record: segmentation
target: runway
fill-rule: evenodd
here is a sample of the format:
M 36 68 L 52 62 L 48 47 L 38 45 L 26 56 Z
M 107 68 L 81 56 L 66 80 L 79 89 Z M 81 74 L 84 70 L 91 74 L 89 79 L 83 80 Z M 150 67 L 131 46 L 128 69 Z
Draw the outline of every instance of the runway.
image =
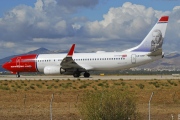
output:
M 69 75 L 63 75 L 63 76 L 61 75 L 57 76 L 59 75 L 54 76 L 50 75 L 52 76 L 45 75 L 41 76 L 37 75 L 31 76 L 23 76 L 22 74 L 20 78 L 16 78 L 16 76 L 14 75 L 0 75 L 0 80 L 53 80 L 57 79 L 62 80 L 169 80 L 173 79 L 180 80 L 180 76 L 175 77 L 171 75 L 106 75 L 102 76 L 96 75 L 92 75 L 91 77 L 87 78 L 85 78 L 82 76 L 78 78 L 74 78 L 73 76 Z

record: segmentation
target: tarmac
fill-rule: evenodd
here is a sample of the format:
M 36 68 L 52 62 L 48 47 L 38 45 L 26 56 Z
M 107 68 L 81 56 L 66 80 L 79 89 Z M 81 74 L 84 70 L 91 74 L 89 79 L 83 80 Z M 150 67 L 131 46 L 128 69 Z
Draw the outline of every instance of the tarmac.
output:
M 92 76 L 88 78 L 84 78 L 83 76 L 78 77 L 80 78 L 75 78 L 71 75 L 63 75 L 63 76 L 61 75 L 57 76 L 59 75 L 53 76 L 54 75 L 48 76 L 50 75 L 44 75 L 40 76 L 40 75 L 29 76 L 21 75 L 21 77 L 19 78 L 16 77 L 16 75 L 0 75 L 0 80 L 58 80 L 56 79 L 61 80 L 171 80 L 173 79 L 180 80 L 180 76 L 166 75 L 106 75 L 102 76 L 98 75 L 90 75 Z

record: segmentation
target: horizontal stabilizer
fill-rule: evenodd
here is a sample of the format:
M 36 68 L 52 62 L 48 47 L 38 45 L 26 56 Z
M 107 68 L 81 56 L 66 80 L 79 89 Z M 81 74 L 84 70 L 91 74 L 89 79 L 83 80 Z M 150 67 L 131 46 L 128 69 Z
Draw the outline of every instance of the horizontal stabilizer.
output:
M 148 54 L 148 56 L 155 56 L 162 55 L 162 49 L 159 49 L 155 51 Z

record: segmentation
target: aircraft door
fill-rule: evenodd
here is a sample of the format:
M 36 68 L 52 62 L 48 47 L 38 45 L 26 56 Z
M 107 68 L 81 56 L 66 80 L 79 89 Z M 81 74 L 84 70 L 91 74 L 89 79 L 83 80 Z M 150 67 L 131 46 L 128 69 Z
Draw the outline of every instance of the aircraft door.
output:
M 16 66 L 20 68 L 21 62 L 21 57 L 18 57 L 16 60 Z
M 136 64 L 136 54 L 132 54 L 131 59 L 132 64 Z

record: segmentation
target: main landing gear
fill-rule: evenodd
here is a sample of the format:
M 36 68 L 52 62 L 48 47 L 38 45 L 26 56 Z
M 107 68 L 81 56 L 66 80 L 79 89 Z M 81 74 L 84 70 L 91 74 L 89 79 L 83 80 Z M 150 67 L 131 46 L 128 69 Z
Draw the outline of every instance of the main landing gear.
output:
M 85 78 L 89 78 L 90 77 L 90 73 L 86 72 L 85 71 L 84 76 Z
M 20 73 L 18 72 L 17 71 L 16 77 L 19 78 L 20 77 Z
M 73 74 L 74 77 L 79 77 L 80 76 L 80 72 L 79 71 L 75 71 Z
M 76 70 L 73 74 L 74 77 L 79 77 L 81 72 L 77 71 Z M 86 72 L 84 74 L 85 79 L 86 78 L 90 77 L 90 73 Z

